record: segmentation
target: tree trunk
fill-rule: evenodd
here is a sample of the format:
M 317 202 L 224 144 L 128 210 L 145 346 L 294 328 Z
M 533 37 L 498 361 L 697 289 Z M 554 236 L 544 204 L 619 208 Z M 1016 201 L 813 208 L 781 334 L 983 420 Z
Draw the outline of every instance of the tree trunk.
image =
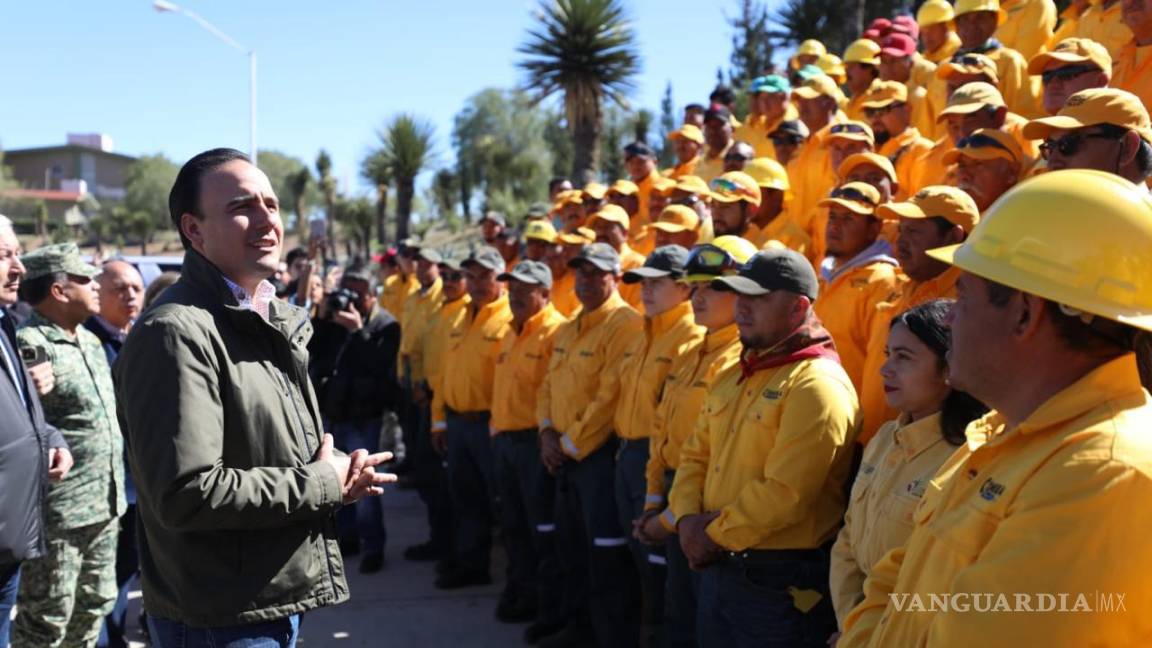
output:
M 397 183 L 396 237 L 397 241 L 401 241 L 409 237 L 409 231 L 411 212 L 414 195 L 414 184 L 415 178 L 400 178 Z
M 851 42 L 857 38 L 857 35 L 862 34 L 864 30 L 864 23 L 867 3 L 866 0 L 856 0 L 850 3 L 847 17 L 847 33 L 845 34 L 846 44 Z
M 388 192 L 388 184 L 381 184 L 377 186 L 376 218 L 377 236 L 377 242 L 381 245 L 386 245 L 388 241 L 386 228 L 387 220 Z
M 335 195 L 334 191 L 326 190 L 325 195 L 326 210 L 325 214 L 327 238 L 327 258 L 336 258 L 335 227 Z
M 293 208 L 296 218 L 296 229 L 299 240 L 299 245 L 306 247 L 309 235 L 309 225 L 304 215 L 303 202 L 303 198 L 297 195 L 293 202 Z
M 582 187 L 589 182 L 595 179 L 600 160 L 600 136 L 602 128 L 603 110 L 598 99 L 596 105 L 590 113 L 569 121 L 574 144 L 573 171 L 572 179 L 577 187 Z M 569 115 L 575 112 L 570 110 Z

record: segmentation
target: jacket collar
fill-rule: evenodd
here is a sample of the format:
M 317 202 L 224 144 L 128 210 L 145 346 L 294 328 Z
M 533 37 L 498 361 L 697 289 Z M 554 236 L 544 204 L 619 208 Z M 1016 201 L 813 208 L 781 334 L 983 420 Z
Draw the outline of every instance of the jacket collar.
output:
M 941 297 L 953 292 L 961 270 L 957 267 L 953 266 L 934 278 L 921 282 L 909 281 L 904 288 L 904 304 L 919 303 L 928 299 Z
M 830 284 L 838 278 L 855 268 L 862 267 L 876 263 L 885 263 L 898 266 L 898 261 L 892 257 L 892 251 L 888 242 L 883 239 L 878 239 L 851 259 L 838 266 L 834 257 L 828 256 L 821 264 L 820 270 L 821 276 L 826 283 Z
M 524 337 L 529 335 L 543 325 L 543 323 L 551 319 L 556 311 L 552 303 L 548 301 L 542 309 L 526 321 L 521 331 L 515 334 L 519 337 Z
M 55 323 L 44 317 L 38 311 L 33 311 L 25 323 L 25 327 L 37 327 L 38 331 L 50 342 L 55 343 L 64 343 L 74 345 L 79 345 L 79 335 L 78 330 L 83 327 L 77 326 L 77 335 L 69 335 L 65 330 Z
M 583 332 L 603 322 L 611 313 L 620 308 L 627 305 L 616 290 L 612 294 L 603 304 L 591 311 L 583 310 L 577 315 L 576 321 L 579 330 Z
M 739 337 L 739 331 L 737 325 L 734 323 L 716 331 L 707 333 L 705 337 L 701 348 L 705 354 L 710 353 L 729 345 L 737 341 Z
M 269 305 L 269 317 L 267 322 L 256 313 L 240 306 L 236 296 L 228 286 L 221 271 L 200 253 L 189 248 L 185 253 L 180 282 L 184 283 L 207 299 L 205 306 L 210 308 L 214 307 L 222 309 L 237 327 L 248 332 L 257 333 L 265 326 L 271 326 L 289 339 L 308 324 L 307 310 L 291 306 L 274 299 Z
M 692 306 L 690 300 L 685 300 L 657 316 L 645 319 L 645 328 L 649 340 L 658 338 L 674 328 L 684 323 L 689 325 L 693 324 Z

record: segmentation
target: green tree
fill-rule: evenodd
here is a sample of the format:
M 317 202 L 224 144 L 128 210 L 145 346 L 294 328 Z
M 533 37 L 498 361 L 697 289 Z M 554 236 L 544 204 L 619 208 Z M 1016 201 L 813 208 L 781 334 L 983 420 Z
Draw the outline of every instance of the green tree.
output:
M 673 97 L 672 85 L 670 81 L 666 85 L 665 92 L 661 101 L 660 130 L 660 145 L 658 149 L 660 167 L 672 167 L 676 161 L 674 148 L 668 138 L 669 134 L 677 130 L 679 122 Z
M 361 176 L 375 187 L 376 193 L 376 201 L 375 205 L 377 244 L 384 245 L 388 241 L 386 229 L 387 221 L 387 211 L 390 187 L 393 181 L 390 165 L 381 151 L 377 150 L 372 152 L 361 161 Z
M 814 38 L 824 43 L 828 50 L 839 55 L 853 41 L 861 37 L 865 19 L 880 17 L 889 17 L 909 11 L 908 3 L 900 0 L 793 0 L 785 0 L 773 13 L 770 20 L 775 26 L 766 33 L 778 47 L 792 47 L 807 39 Z
M 517 64 L 525 73 L 523 89 L 534 94 L 536 101 L 561 93 L 566 121 L 574 146 L 572 180 L 581 186 L 594 175 L 599 165 L 605 98 L 622 107 L 627 106 L 625 95 L 634 89 L 634 78 L 641 69 L 635 34 L 620 0 L 542 0 L 535 14 L 537 25 L 528 32 L 528 40 L 517 49 L 526 57 Z
M 574 162 L 574 148 L 571 133 L 565 121 L 562 113 L 555 111 L 547 111 L 543 136 L 548 149 L 551 153 L 553 160 L 550 174 L 555 177 L 570 177 Z
M 372 232 L 374 223 L 376 219 L 376 210 L 372 200 L 366 197 L 357 197 L 353 198 L 338 198 L 335 204 L 334 218 L 343 231 L 346 248 L 349 257 L 367 258 L 370 254 L 373 241 Z
M 396 237 L 401 240 L 409 236 L 415 193 L 415 182 L 418 175 L 432 163 L 435 133 L 432 124 L 424 119 L 407 113 L 403 113 L 393 117 L 378 133 L 378 147 L 370 155 L 379 154 L 396 186 L 397 199 L 396 222 Z
M 774 47 L 769 32 L 771 24 L 768 11 L 762 3 L 755 0 L 742 0 L 739 15 L 728 21 L 733 30 L 731 64 L 728 75 L 729 83 L 735 88 L 742 90 L 746 88 L 751 80 L 768 73 L 774 68 L 772 61 Z
M 130 212 L 139 212 L 149 215 L 154 225 L 153 232 L 157 229 L 169 226 L 170 220 L 168 206 L 168 196 L 178 171 L 178 166 L 162 154 L 142 156 L 129 165 L 126 175 L 124 205 Z
M 460 203 L 460 178 L 453 170 L 445 168 L 437 171 L 434 176 L 429 191 L 429 201 L 435 213 L 435 220 L 442 222 L 454 231 L 458 228 L 460 221 L 456 208 Z
M 610 183 L 618 179 L 627 177 L 623 156 L 623 147 L 632 141 L 635 135 L 635 124 L 634 117 L 621 108 L 613 106 L 605 111 L 603 127 L 601 133 L 601 147 L 603 151 L 600 176 L 605 182 Z

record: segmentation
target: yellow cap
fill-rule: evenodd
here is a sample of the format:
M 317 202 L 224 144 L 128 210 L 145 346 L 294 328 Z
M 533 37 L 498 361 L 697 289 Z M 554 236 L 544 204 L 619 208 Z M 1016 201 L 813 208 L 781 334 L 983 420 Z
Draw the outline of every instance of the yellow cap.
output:
M 950 23 L 954 18 L 954 11 L 952 5 L 945 0 L 926 0 L 921 6 L 916 15 L 916 19 L 918 26 L 922 29 L 929 26 L 942 23 Z
M 1152 126 L 1147 109 L 1138 97 L 1126 91 L 1112 88 L 1093 88 L 1078 92 L 1069 97 L 1064 106 L 1056 115 L 1034 120 L 1025 125 L 1022 135 L 1029 139 L 1045 139 L 1053 129 L 1075 129 L 1104 124 L 1110 124 L 1136 131 L 1147 142 L 1152 143 Z
M 897 175 L 891 160 L 887 157 L 873 152 L 861 152 L 850 155 L 842 161 L 837 173 L 839 178 L 846 178 L 851 171 L 860 166 L 869 164 L 877 167 L 886 173 L 890 180 L 894 183 L 898 182 Z
M 827 51 L 825 46 L 821 41 L 813 39 L 807 39 L 801 43 L 796 51 L 796 55 L 804 55 L 823 56 Z
M 597 200 L 601 200 L 605 198 L 608 188 L 602 184 L 594 182 L 589 182 L 582 189 L 582 197 L 587 196 Z
M 562 232 L 557 235 L 557 242 L 570 245 L 584 245 L 589 244 L 595 241 L 595 232 L 587 227 L 580 227 L 572 232 Z
M 593 226 L 596 221 L 601 220 L 618 224 L 626 230 L 630 227 L 630 218 L 626 211 L 620 206 L 612 204 L 607 204 L 590 217 L 587 222 L 588 227 Z
M 801 99 L 815 99 L 822 96 L 832 97 L 839 105 L 845 101 L 845 97 L 836 82 L 831 76 L 822 75 L 813 77 L 807 80 L 801 85 L 793 90 L 793 95 Z
M 998 129 L 986 128 L 980 128 L 961 140 L 955 149 L 948 151 L 943 157 L 944 164 L 949 165 L 956 163 L 962 156 L 978 160 L 1004 159 L 1020 164 L 1024 159 L 1024 155 L 1020 146 L 1014 137 Z
M 714 201 L 724 203 L 732 203 L 740 201 L 748 202 L 758 207 L 761 201 L 761 193 L 758 184 L 751 176 L 739 171 L 726 172 L 710 182 L 711 196 Z
M 582 192 L 579 190 L 566 190 L 557 194 L 554 208 L 559 209 L 569 204 L 582 204 Z
M 632 181 L 620 179 L 614 182 L 608 190 L 607 193 L 614 193 L 626 196 L 636 195 L 639 191 L 638 186 Z
M 710 191 L 708 183 L 698 176 L 692 175 L 686 175 L 679 178 L 674 188 L 677 190 L 699 195 L 709 195 Z
M 941 63 L 937 68 L 935 75 L 938 79 L 946 80 L 957 74 L 974 75 L 980 74 L 988 77 L 988 82 L 998 86 L 999 78 L 995 62 L 986 56 L 976 53 L 968 53 L 955 56 L 951 60 Z
M 987 106 L 1004 107 L 1005 103 L 1003 97 L 997 88 L 987 83 L 981 82 L 972 82 L 957 88 L 949 98 L 946 106 L 938 115 L 937 122 L 944 121 L 948 115 L 961 115 L 973 113 Z
M 816 64 L 822 71 L 838 83 L 843 83 L 846 76 L 846 71 L 842 60 L 836 54 L 828 53 L 818 57 Z
M 525 241 L 531 239 L 543 241 L 547 243 L 556 243 L 557 233 L 553 225 L 546 220 L 533 220 L 526 224 L 523 236 Z
M 775 160 L 767 157 L 758 157 L 745 164 L 744 173 L 752 177 L 761 189 L 774 189 L 786 192 L 790 190 L 790 181 L 785 167 Z
M 897 220 L 901 218 L 916 219 L 925 219 L 935 217 L 941 217 L 960 227 L 966 232 L 971 232 L 980 219 L 979 209 L 970 195 L 957 187 L 941 185 L 926 186 L 905 202 L 887 203 L 878 207 L 875 214 L 879 217 L 888 220 Z
M 699 216 L 694 209 L 681 205 L 672 205 L 665 208 L 660 214 L 656 222 L 652 223 L 651 227 L 669 233 L 677 233 L 687 231 L 696 231 L 700 223 Z
M 874 186 L 862 182 L 850 182 L 833 189 L 828 197 L 821 200 L 816 206 L 823 207 L 838 206 L 857 214 L 872 215 L 880 203 L 880 193 Z
M 874 134 L 870 126 L 864 122 L 858 121 L 845 121 L 830 126 L 827 137 L 829 139 L 844 139 L 867 142 L 874 145 L 875 141 Z
M 928 255 L 977 276 L 1060 304 L 1084 314 L 1098 316 L 1145 330 L 1152 330 L 1152 239 L 1152 200 L 1144 187 L 1138 187 L 1113 174 L 1095 170 L 1077 169 L 1046 172 L 1016 185 L 993 204 L 963 245 L 929 250 Z
M 1036 55 L 1028 63 L 1028 73 L 1032 75 L 1038 75 L 1043 73 L 1050 63 L 1055 62 L 1065 65 L 1084 63 L 1090 63 L 1098 67 L 1110 76 L 1112 68 L 1112 59 L 1107 49 L 1102 45 L 1094 40 L 1083 38 L 1067 38 L 1056 44 L 1051 50 Z
M 908 90 L 906 84 L 896 81 L 875 81 L 864 94 L 861 106 L 865 108 L 883 108 L 896 103 L 906 103 L 908 98 Z
M 703 145 L 704 139 L 701 129 L 693 124 L 684 124 L 677 130 L 669 133 L 668 138 L 670 140 L 684 139 L 690 141 Z
M 652 189 L 651 194 L 663 196 L 668 196 L 677 184 L 676 180 L 662 175 L 655 178 L 652 182 Z
M 845 64 L 854 62 L 869 65 L 878 66 L 880 62 L 879 57 L 881 46 L 871 39 L 858 39 L 849 45 L 844 53 L 843 60 Z
M 986 11 L 996 12 L 998 15 L 998 25 L 1003 24 L 1006 20 L 1007 16 L 1006 12 L 1001 9 L 999 0 L 956 0 L 954 11 L 956 17 L 970 13 Z

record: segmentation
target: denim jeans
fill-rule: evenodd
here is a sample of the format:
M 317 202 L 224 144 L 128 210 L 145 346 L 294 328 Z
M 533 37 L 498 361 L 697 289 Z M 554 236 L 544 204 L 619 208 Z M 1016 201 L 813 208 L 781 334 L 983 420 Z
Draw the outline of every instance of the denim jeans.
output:
M 341 538 L 356 537 L 362 544 L 362 550 L 366 555 L 383 554 L 386 538 L 382 503 L 379 497 L 369 496 L 363 498 L 352 505 L 343 507 L 338 513 L 338 521 Z M 382 423 L 381 418 L 337 423 L 332 424 L 331 429 L 336 447 L 348 453 L 362 448 L 371 453 L 379 452 L 379 440 Z
M 19 585 L 20 567 L 19 562 L 11 565 L 0 567 L 0 648 L 4 648 L 8 645 L 11 621 L 11 613 L 16 601 Z
M 297 640 L 300 622 L 300 615 L 294 615 L 281 619 L 256 624 L 209 628 L 194 628 L 180 622 L 149 616 L 148 621 L 152 648 L 294 648 Z

